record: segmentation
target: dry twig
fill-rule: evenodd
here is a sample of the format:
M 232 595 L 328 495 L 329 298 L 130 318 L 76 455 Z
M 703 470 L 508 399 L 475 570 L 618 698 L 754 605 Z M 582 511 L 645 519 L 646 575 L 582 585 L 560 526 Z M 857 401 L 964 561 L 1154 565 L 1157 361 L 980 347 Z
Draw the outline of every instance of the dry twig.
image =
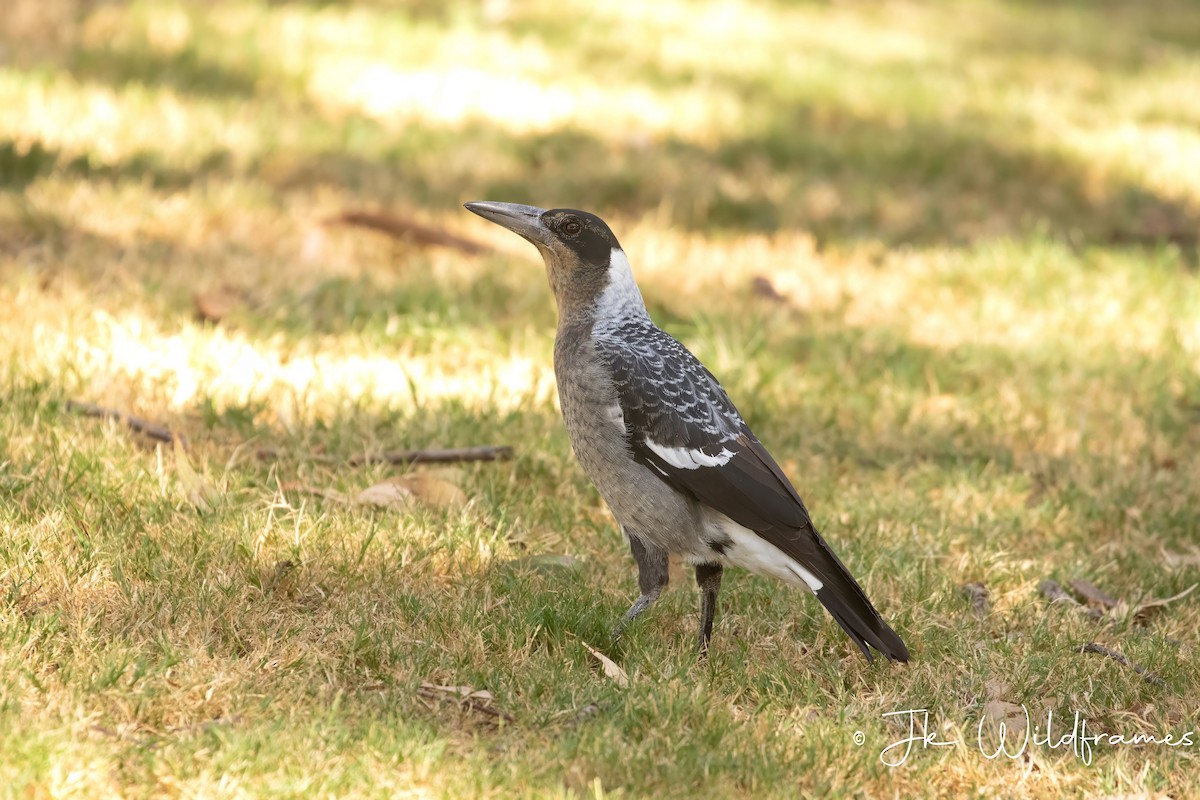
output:
M 1103 645 L 1094 642 L 1090 642 L 1078 647 L 1078 653 L 1093 653 L 1105 656 L 1123 665 L 1131 668 L 1149 682 L 1166 689 L 1167 685 L 1163 679 L 1153 672 L 1142 666 L 1131 662 L 1123 655 Z
M 152 422 L 128 413 L 90 403 L 72 400 L 68 400 L 66 406 L 67 410 L 89 417 L 118 420 L 124 423 L 133 431 L 143 434 L 152 439 L 167 443 L 178 441 L 186 445 L 186 439 L 183 435 L 175 433 L 165 426 Z
M 452 463 L 507 460 L 511 459 L 513 451 L 511 446 L 475 446 L 477 447 L 413 450 L 391 450 L 376 454 L 367 453 L 351 457 L 348 462 L 352 466 L 382 463 L 397 465 L 411 464 Z
M 326 220 L 326 224 L 337 224 L 367 228 L 396 238 L 410 241 L 423 246 L 443 246 L 469 254 L 480 254 L 492 252 L 487 246 L 437 228 L 432 227 L 398 215 L 381 212 L 363 211 L 347 211 Z
M 481 446 L 461 448 L 402 450 L 392 450 L 379 453 L 368 453 L 352 456 L 344 461 L 350 466 L 359 466 L 373 464 L 407 465 L 412 464 L 440 464 L 508 460 L 512 458 L 513 450 L 511 446 L 501 445 L 499 446 Z M 281 458 L 281 451 L 270 446 L 256 450 L 257 457 L 261 460 L 273 460 Z M 320 454 L 312 454 L 310 459 L 324 463 L 333 463 L 338 460 L 333 457 Z

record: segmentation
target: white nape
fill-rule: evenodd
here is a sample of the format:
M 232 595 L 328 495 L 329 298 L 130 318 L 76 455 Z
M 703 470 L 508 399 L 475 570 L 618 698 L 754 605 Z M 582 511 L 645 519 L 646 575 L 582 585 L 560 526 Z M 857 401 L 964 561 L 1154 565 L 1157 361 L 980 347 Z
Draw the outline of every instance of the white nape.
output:
M 823 588 L 823 582 L 809 570 L 753 531 L 720 514 L 716 520 L 721 532 L 729 537 L 732 544 L 725 549 L 724 559 L 731 564 L 742 567 L 758 574 L 774 577 L 794 585 L 803 585 L 815 594 Z
M 642 296 L 633 276 L 629 262 L 623 250 L 619 248 L 612 248 L 608 273 L 609 283 L 597 298 L 596 313 L 597 327 L 603 327 L 608 323 L 626 319 L 648 316 Z

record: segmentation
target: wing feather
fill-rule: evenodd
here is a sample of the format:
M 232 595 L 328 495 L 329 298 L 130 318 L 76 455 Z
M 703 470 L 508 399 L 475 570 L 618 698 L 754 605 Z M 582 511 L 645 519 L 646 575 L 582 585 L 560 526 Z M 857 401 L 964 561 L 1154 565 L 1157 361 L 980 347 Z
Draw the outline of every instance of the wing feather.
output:
M 756 438 L 718 381 L 681 343 L 655 327 L 630 327 L 598 340 L 598 351 L 611 371 L 626 425 L 631 450 L 636 460 L 654 467 L 669 483 L 748 528 L 762 533 L 771 528 L 789 529 L 810 527 L 812 523 L 804 503 L 775 461 Z M 679 452 L 679 458 L 664 457 L 663 451 Z
M 814 527 L 807 508 L 786 475 L 755 436 L 715 377 L 678 341 L 651 324 L 631 322 L 597 338 L 597 349 L 610 371 L 617 392 L 632 456 L 675 490 L 686 493 L 752 531 L 816 575 L 823 583 L 816 596 L 869 660 L 868 644 L 897 661 L 908 661 L 908 652 L 900 638 L 885 624 L 856 581 Z

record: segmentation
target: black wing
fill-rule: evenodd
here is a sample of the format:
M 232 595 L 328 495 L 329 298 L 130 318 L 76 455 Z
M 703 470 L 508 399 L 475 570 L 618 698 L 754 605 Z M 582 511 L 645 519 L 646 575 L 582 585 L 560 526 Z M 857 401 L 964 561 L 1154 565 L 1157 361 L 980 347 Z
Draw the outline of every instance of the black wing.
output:
M 609 369 L 617 390 L 634 459 L 654 469 L 664 480 L 754 531 L 811 527 L 811 519 L 799 495 L 751 431 L 715 377 L 679 341 L 652 325 L 631 323 L 597 340 L 597 350 Z
M 897 635 L 885 624 L 849 572 L 816 531 L 804 503 L 784 473 L 749 428 L 715 377 L 680 342 L 651 324 L 631 321 L 596 338 L 598 353 L 607 365 L 616 387 L 632 455 L 677 490 L 688 494 L 757 534 L 816 575 L 824 585 L 815 594 L 870 660 L 869 644 L 895 660 L 907 661 L 907 650 Z

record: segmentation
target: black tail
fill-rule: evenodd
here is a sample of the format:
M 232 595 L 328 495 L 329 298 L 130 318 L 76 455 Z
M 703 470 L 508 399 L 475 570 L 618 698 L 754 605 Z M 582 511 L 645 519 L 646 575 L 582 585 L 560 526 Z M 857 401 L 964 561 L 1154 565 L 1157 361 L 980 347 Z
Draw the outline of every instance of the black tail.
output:
M 819 550 L 822 563 L 811 565 L 823 583 L 822 588 L 815 593 L 817 597 L 842 628 L 860 649 L 869 661 L 874 660 L 868 646 L 874 648 L 893 661 L 907 662 L 909 658 L 908 651 L 903 641 L 883 620 L 844 565 L 819 535 L 812 531 L 820 545 Z

